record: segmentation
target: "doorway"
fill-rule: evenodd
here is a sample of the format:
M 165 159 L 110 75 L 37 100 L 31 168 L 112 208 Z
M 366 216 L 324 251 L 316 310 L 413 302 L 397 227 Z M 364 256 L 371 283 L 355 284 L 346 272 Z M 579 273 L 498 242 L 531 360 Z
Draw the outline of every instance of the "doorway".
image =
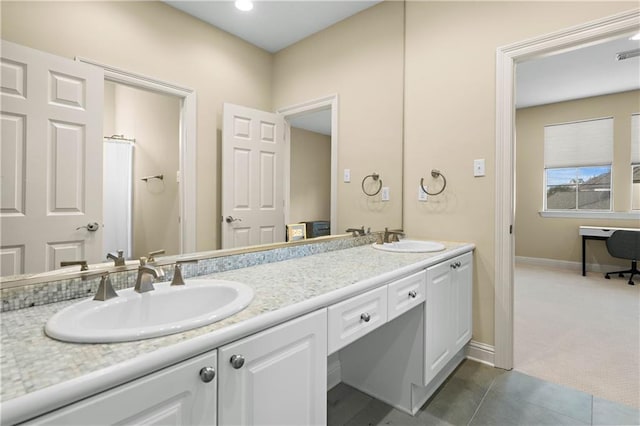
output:
M 125 258 L 136 259 L 162 248 L 167 256 L 180 254 L 179 215 L 179 134 L 180 100 L 176 97 L 105 80 L 104 114 L 103 129 L 105 135 L 104 146 L 104 225 L 105 229 L 104 252 L 108 253 L 123 249 Z
M 179 134 L 178 153 L 179 175 L 170 177 L 178 182 L 179 246 L 178 254 L 196 252 L 196 195 L 197 191 L 196 166 L 196 95 L 195 90 L 146 76 L 133 73 L 91 60 L 86 58 L 76 57 L 76 61 L 92 65 L 103 69 L 105 82 L 111 82 L 155 93 L 176 97 L 180 105 L 179 116 Z
M 637 30 L 638 11 L 629 11 L 600 20 L 497 49 L 496 115 L 496 195 L 495 306 L 494 316 L 495 346 L 494 364 L 498 368 L 513 369 L 514 267 L 515 248 L 513 230 L 515 206 L 515 173 L 514 154 L 515 148 L 514 67 L 517 62 L 558 51 L 572 49 L 578 46 L 612 39 Z

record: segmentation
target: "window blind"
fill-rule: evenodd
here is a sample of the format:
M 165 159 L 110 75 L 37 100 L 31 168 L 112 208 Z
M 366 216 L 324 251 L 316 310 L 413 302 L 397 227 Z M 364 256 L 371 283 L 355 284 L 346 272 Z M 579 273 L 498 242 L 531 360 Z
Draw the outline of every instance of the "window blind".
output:
M 633 114 L 631 117 L 631 164 L 640 164 L 640 114 Z
M 544 127 L 544 156 L 545 168 L 554 168 L 588 166 L 611 164 L 613 159 L 613 117 L 568 123 L 549 125 Z

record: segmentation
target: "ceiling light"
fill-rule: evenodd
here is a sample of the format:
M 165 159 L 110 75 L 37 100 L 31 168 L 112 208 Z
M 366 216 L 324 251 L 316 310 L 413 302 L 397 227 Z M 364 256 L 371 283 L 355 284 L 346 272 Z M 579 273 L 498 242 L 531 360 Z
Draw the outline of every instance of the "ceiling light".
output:
M 640 40 L 640 33 L 638 33 L 633 36 L 629 38 L 629 40 L 636 41 Z
M 236 8 L 242 11 L 249 11 L 253 9 L 253 2 L 250 0 L 236 0 L 235 3 Z
M 623 60 L 635 57 L 640 56 L 640 49 L 632 49 L 634 50 L 623 51 L 625 52 L 620 52 L 616 54 L 616 60 L 620 61 Z

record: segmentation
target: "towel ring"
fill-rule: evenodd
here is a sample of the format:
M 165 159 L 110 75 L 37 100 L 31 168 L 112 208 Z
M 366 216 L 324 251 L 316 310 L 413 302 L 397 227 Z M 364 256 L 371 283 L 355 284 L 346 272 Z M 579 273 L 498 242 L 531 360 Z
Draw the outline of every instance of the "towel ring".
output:
M 424 178 L 421 178 L 420 183 L 421 189 L 427 194 L 433 196 L 441 194 L 445 189 L 447 184 L 446 178 L 444 176 L 439 170 L 434 169 L 431 171 L 431 175 L 434 179 L 435 178 L 441 177 L 443 181 L 443 185 L 441 189 L 438 191 L 434 193 L 430 193 L 424 186 Z
M 366 176 L 362 181 L 362 182 L 361 186 L 364 193 L 368 196 L 374 196 L 378 194 L 381 191 L 383 183 L 378 174 L 374 172 L 375 173 Z M 379 186 L 377 190 L 375 192 L 371 193 L 367 192 L 365 188 L 365 183 L 368 178 L 372 178 L 375 183 L 375 181 L 379 182 Z

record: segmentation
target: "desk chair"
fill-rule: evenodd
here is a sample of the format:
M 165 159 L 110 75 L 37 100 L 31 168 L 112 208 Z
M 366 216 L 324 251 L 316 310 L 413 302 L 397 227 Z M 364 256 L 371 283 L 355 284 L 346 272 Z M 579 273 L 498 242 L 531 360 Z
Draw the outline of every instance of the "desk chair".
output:
M 630 273 L 628 284 L 630 285 L 634 285 L 633 276 L 640 273 L 640 272 L 637 268 L 637 262 L 640 257 L 640 232 L 634 231 L 617 230 L 606 241 L 606 246 L 608 251 L 611 256 L 619 258 L 631 260 L 631 269 L 620 271 L 609 272 L 605 274 L 605 279 L 610 279 L 610 274 L 617 274 L 621 277 L 623 277 L 625 273 Z

